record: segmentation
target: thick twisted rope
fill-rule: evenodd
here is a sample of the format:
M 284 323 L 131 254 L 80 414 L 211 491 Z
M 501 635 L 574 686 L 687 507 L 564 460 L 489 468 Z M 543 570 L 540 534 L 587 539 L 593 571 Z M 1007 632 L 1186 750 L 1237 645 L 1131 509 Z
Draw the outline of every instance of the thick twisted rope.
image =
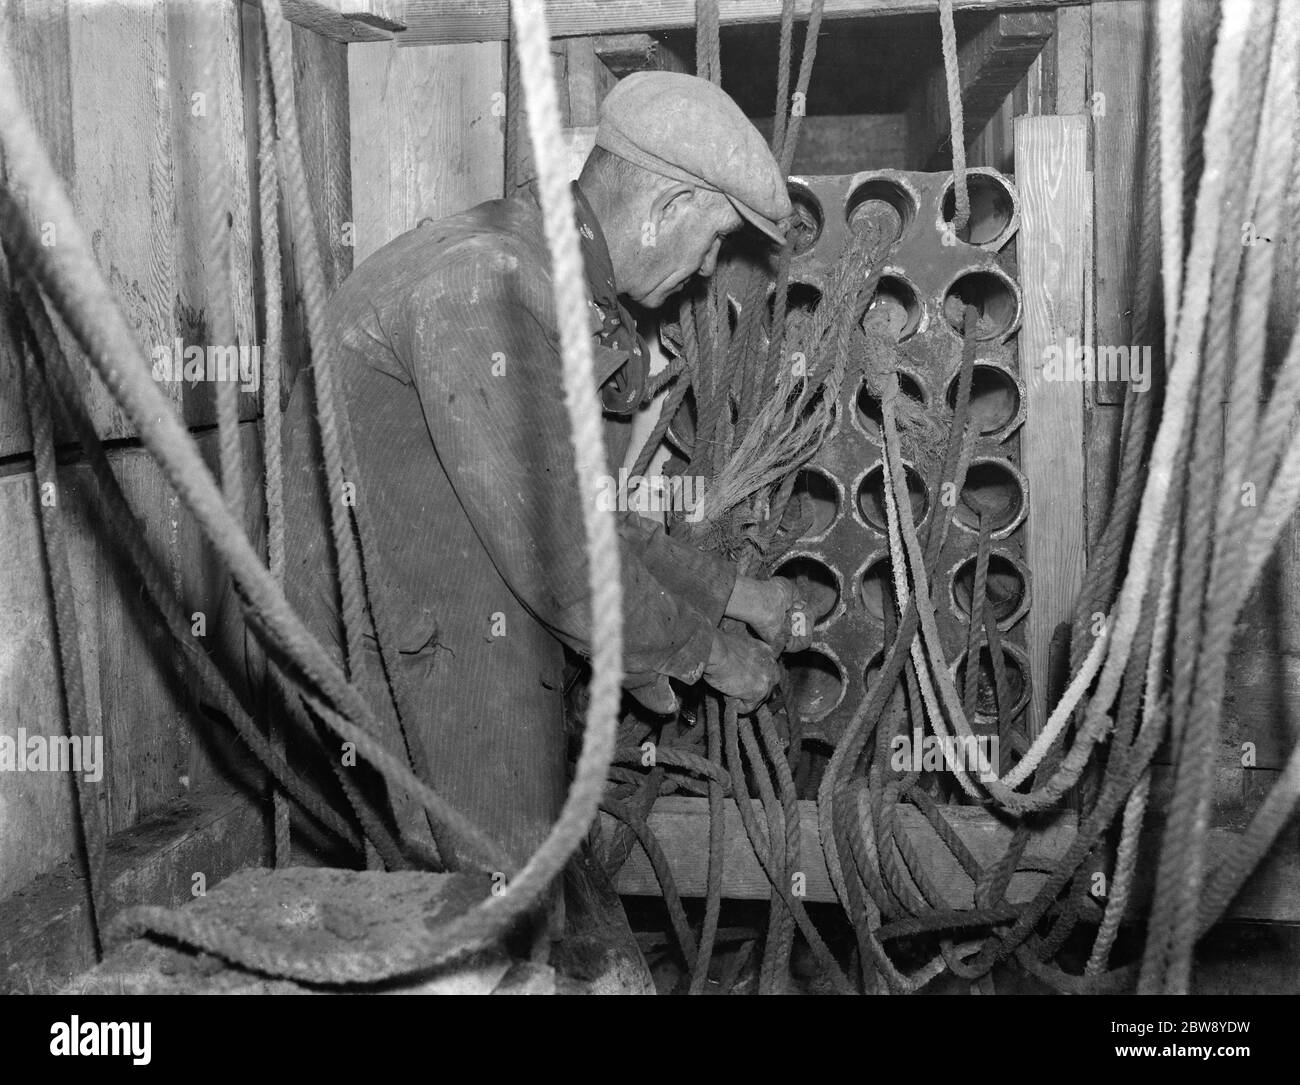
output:
M 101 736 L 93 735 L 86 700 L 78 620 L 69 563 L 65 516 L 66 501 L 57 477 L 52 410 L 49 391 L 26 328 L 14 326 L 14 339 L 20 353 L 21 387 L 31 431 L 40 526 L 46 570 L 53 602 L 55 640 L 66 715 L 65 726 L 72 740 L 86 744 Z M 104 922 L 108 901 L 106 846 L 107 836 L 107 804 L 98 799 L 93 786 L 79 772 L 72 772 L 72 787 L 76 797 L 81 843 L 85 858 L 86 887 L 94 946 L 97 956 L 102 955 Z
M 955 214 L 951 224 L 952 232 L 958 236 L 967 226 L 971 214 L 966 174 L 966 157 L 963 104 L 962 104 L 952 0 L 939 0 L 939 16 L 951 135 L 955 205 Z

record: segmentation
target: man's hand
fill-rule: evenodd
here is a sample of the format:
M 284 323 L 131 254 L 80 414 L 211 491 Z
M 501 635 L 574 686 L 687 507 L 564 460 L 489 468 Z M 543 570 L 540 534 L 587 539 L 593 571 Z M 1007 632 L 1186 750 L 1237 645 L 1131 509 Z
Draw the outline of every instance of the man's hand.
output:
M 720 631 L 715 634 L 709 660 L 703 675 L 704 680 L 717 691 L 740 700 L 739 711 L 744 714 L 754 711 L 770 694 L 781 673 L 771 648 L 762 642 L 746 635 Z
M 743 621 L 778 654 L 803 650 L 811 643 L 813 619 L 804 601 L 796 599 L 795 587 L 790 581 L 777 577 L 762 581 L 738 575 L 726 611 L 727 616 Z

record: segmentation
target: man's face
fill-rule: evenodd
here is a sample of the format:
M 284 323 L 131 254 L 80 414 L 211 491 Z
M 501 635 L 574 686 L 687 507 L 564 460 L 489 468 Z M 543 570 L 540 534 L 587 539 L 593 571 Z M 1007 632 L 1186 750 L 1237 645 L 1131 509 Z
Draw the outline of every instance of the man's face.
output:
M 641 230 L 641 242 L 634 265 L 620 283 L 621 291 L 646 308 L 658 308 L 695 275 L 711 276 L 715 269 L 722 238 L 741 227 L 742 219 L 726 197 L 719 193 L 675 184 L 659 194 L 647 207 Z

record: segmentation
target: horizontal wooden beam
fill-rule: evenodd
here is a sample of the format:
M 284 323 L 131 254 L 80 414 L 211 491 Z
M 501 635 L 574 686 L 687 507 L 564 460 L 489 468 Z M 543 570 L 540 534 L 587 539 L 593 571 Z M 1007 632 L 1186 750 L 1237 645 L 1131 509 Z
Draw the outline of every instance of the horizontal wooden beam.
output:
M 192 898 L 200 873 L 207 889 L 238 869 L 263 864 L 266 854 L 264 813 L 244 796 L 227 793 L 192 798 L 165 808 L 131 829 L 109 837 L 107 849 L 108 881 L 107 918 L 129 905 L 146 904 L 177 906 Z M 85 883 L 80 865 L 69 860 L 0 902 L 0 993 L 53 993 L 95 963 L 86 903 Z
M 684 897 L 703 897 L 706 891 L 709 853 L 707 799 L 669 795 L 657 801 L 648 821 L 666 855 L 680 894 Z M 908 833 L 932 881 L 950 908 L 971 908 L 974 904 L 974 884 L 921 812 L 906 803 L 897 808 L 901 831 Z M 766 899 L 772 890 L 744 830 L 734 800 L 727 800 L 725 814 L 723 896 L 727 899 Z M 981 864 L 990 865 L 1005 852 L 1014 829 L 979 807 L 945 806 L 940 810 L 947 821 Z M 837 901 L 825 864 L 818 829 L 815 802 L 800 801 L 801 862 L 806 878 L 806 899 L 815 902 Z M 1044 868 L 1058 861 L 1073 842 L 1076 830 L 1075 815 L 1066 811 L 1035 833 L 1022 861 L 1024 867 Z M 660 896 L 661 890 L 647 856 L 637 844 L 614 881 L 617 892 L 630 896 Z M 1047 875 L 1026 869 L 1012 877 L 1007 897 L 1013 903 L 1027 903 L 1043 884 Z M 616 822 L 602 814 L 604 831 L 611 833 Z M 760 824 L 767 824 L 759 802 L 752 802 Z
M 546 9 L 549 31 L 555 37 L 648 32 L 694 27 L 696 0 L 547 0 Z M 508 0 L 407 0 L 400 17 L 407 29 L 394 35 L 404 45 L 457 42 L 505 40 L 508 35 Z M 824 18 L 833 19 L 938 13 L 937 0 L 825 0 Z M 721 26 L 748 25 L 780 21 L 782 0 L 719 0 Z M 1007 10 L 1019 8 L 1051 8 L 1088 1 L 1081 0 L 953 0 L 956 10 Z M 807 19 L 812 0 L 797 0 L 796 18 Z
M 344 42 L 362 42 L 390 40 L 394 35 L 393 31 L 403 25 L 400 18 L 401 0 L 282 0 L 283 14 L 289 22 L 333 40 Z M 244 2 L 260 8 L 260 0 L 244 0 Z
M 620 78 L 635 71 L 651 70 L 656 71 L 689 72 L 691 67 L 684 58 L 655 37 L 645 33 L 597 36 L 593 43 L 595 55 L 600 58 L 614 75 Z

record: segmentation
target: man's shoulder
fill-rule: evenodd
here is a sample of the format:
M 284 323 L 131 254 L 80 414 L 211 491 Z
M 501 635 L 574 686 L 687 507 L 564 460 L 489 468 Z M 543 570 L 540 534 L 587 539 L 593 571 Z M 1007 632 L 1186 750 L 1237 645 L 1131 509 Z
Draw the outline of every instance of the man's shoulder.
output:
M 549 277 L 549 260 L 537 206 L 521 197 L 488 201 L 441 220 L 425 220 L 381 249 L 358 268 L 358 273 L 373 270 L 383 274 L 402 268 L 408 273 L 405 278 L 413 292 L 425 292 L 444 283 L 464 283 L 467 276 L 534 279 L 538 276 Z

